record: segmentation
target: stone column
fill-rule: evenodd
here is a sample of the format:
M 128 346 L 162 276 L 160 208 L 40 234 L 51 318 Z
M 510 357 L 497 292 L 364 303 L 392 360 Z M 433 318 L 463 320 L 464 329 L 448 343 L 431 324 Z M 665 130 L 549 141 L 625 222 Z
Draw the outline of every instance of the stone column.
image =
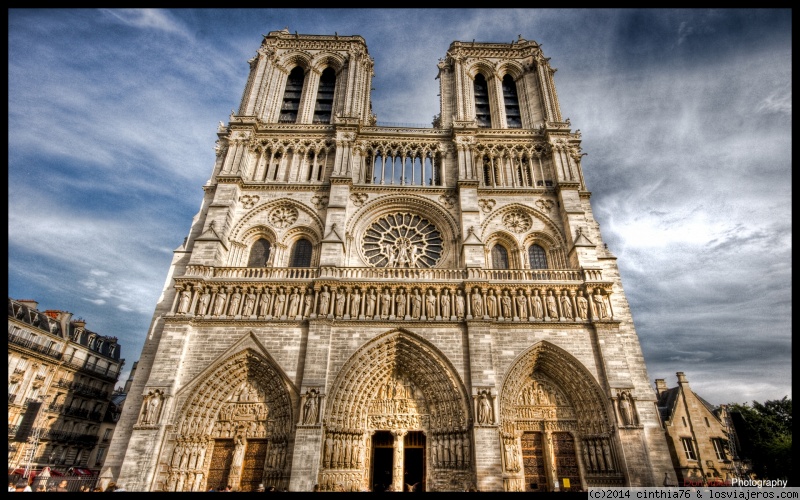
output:
M 390 431 L 395 438 L 393 446 L 394 453 L 392 483 L 393 491 L 402 493 L 404 485 L 404 438 L 408 431 L 404 429 Z
M 545 430 L 543 437 L 543 448 L 545 471 L 548 485 L 554 489 L 551 491 L 560 491 L 560 489 L 555 487 L 556 483 L 558 480 L 555 460 L 555 456 L 553 448 L 553 438 L 551 430 Z

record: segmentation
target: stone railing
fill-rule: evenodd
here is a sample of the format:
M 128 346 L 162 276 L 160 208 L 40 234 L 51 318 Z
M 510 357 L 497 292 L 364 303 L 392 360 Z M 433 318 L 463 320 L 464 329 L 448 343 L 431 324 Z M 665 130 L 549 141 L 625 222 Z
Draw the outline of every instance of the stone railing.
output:
M 184 278 L 198 277 L 208 279 L 267 280 L 353 279 L 358 280 L 393 280 L 402 279 L 446 281 L 476 280 L 522 282 L 537 281 L 555 282 L 570 281 L 602 281 L 602 271 L 598 269 L 568 270 L 548 269 L 483 269 L 479 268 L 461 269 L 427 268 L 340 267 L 300 268 L 258 268 L 194 266 L 187 266 Z

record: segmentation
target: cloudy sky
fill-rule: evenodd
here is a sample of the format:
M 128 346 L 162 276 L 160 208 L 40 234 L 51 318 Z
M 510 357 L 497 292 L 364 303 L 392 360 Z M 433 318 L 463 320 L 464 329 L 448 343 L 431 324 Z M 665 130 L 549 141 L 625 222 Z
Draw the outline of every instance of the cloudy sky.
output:
M 181 244 L 200 205 L 203 185 L 213 169 L 217 124 L 238 107 L 252 58 L 266 33 L 287 27 L 302 34 L 362 35 L 375 62 L 373 109 L 381 122 L 429 125 L 438 108 L 437 63 L 452 41 L 512 42 L 520 36 L 540 43 L 553 68 L 563 116 L 582 132 L 585 176 L 602 235 L 618 261 L 651 379 L 662 378 L 675 387 L 677 370 L 685 372 L 693 389 L 714 404 L 791 397 L 791 28 L 791 10 L 538 10 L 265 9 L 261 10 L 11 10 L 8 17 L 9 33 L 9 297 L 38 300 L 40 309 L 63 309 L 85 319 L 89 330 L 119 337 L 127 373 L 139 354 L 175 248 Z

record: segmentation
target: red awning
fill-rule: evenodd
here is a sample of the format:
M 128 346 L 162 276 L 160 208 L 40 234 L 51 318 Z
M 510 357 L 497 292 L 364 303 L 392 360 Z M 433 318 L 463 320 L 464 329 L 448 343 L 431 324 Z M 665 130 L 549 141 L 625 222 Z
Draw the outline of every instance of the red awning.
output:
M 93 472 L 91 470 L 83 468 L 72 468 L 71 470 L 74 475 L 83 476 L 93 476 Z

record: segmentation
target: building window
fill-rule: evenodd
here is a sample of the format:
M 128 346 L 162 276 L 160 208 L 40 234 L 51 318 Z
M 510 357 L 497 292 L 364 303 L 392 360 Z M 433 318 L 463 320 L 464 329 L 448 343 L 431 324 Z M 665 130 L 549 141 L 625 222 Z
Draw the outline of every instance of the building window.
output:
M 290 267 L 310 267 L 311 265 L 312 247 L 311 242 L 306 239 L 299 239 L 294 245 L 292 250 Z
M 335 71 L 331 68 L 327 68 L 321 74 L 313 118 L 313 123 L 322 123 L 326 124 L 331 122 L 334 95 L 336 79 Z
M 508 253 L 506 249 L 500 244 L 496 244 L 492 249 L 491 254 L 492 264 L 492 268 L 497 269 L 509 269 L 509 264 Z
M 95 461 L 95 466 L 101 466 L 103 462 L 104 457 L 106 450 L 107 449 L 102 447 L 98 449 L 97 455 Z
M 519 103 L 517 94 L 516 83 L 511 75 L 506 75 L 503 79 L 502 84 L 502 88 L 505 107 L 507 126 L 509 128 L 522 128 Z
M 697 460 L 692 440 L 691 438 L 681 438 L 683 449 L 687 460 Z
M 712 443 L 713 443 L 716 456 L 717 460 L 723 461 L 727 459 L 725 448 L 725 440 L 720 438 L 712 438 Z
M 474 83 L 474 91 L 475 107 L 476 123 L 479 128 L 491 128 L 491 117 L 489 100 L 488 87 L 485 77 L 481 74 L 478 74 L 475 78 Z
M 704 417 L 705 422 L 708 428 L 709 426 L 710 428 L 710 423 L 708 418 L 706 417 Z
M 544 249 L 540 246 L 536 244 L 532 244 L 529 248 L 528 252 L 530 264 L 530 269 L 548 269 L 546 253 Z
M 112 434 L 113 430 L 112 428 L 107 428 L 104 433 L 102 440 L 105 442 L 105 441 L 109 441 L 111 437 L 111 432 Z
M 291 72 L 287 78 L 285 90 L 279 118 L 279 123 L 295 123 L 297 119 L 302 91 L 305 77 L 302 67 L 295 67 Z
M 247 267 L 266 267 L 270 254 L 271 247 L 269 241 L 263 238 L 261 238 L 255 242 L 251 248 Z

